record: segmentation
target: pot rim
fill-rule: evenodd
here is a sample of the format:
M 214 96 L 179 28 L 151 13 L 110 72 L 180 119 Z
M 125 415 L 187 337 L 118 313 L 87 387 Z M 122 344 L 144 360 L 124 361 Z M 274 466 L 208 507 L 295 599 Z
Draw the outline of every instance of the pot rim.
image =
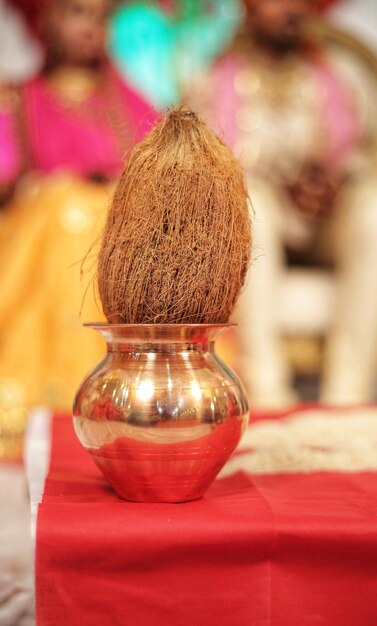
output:
M 162 329 L 167 328 L 171 329 L 194 328 L 212 329 L 219 328 L 230 328 L 237 327 L 236 323 L 229 322 L 225 323 L 181 323 L 177 324 L 173 323 L 169 324 L 150 323 L 142 324 L 143 323 L 135 324 L 118 323 L 100 322 L 87 322 L 82 325 L 88 328 L 112 328 L 116 329 L 129 328 L 143 328 L 147 329 L 152 328 L 160 328 Z

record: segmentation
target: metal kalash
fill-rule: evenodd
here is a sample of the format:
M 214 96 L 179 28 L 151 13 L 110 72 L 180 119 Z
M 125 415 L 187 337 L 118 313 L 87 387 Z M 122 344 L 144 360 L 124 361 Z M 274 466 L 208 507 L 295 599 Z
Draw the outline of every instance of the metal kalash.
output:
M 200 498 L 209 486 L 234 450 L 248 422 L 248 402 L 243 388 L 237 377 L 215 354 L 215 339 L 230 325 L 127 325 L 93 324 L 88 326 L 103 334 L 107 342 L 107 355 L 85 379 L 77 393 L 74 405 L 74 426 L 79 439 L 115 490 L 122 498 L 133 501 L 156 502 L 181 502 Z

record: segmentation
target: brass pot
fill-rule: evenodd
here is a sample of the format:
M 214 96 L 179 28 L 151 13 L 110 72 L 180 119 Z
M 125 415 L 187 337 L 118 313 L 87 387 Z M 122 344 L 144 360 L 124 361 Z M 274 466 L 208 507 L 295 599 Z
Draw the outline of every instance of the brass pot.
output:
M 116 492 L 124 499 L 142 502 L 181 502 L 200 498 L 234 450 L 248 422 L 248 404 L 244 389 L 236 376 L 215 354 L 215 339 L 230 325 L 158 325 L 88 324 L 107 340 L 107 355 L 85 379 L 77 392 L 73 410 L 75 431 L 81 443 L 90 454 Z

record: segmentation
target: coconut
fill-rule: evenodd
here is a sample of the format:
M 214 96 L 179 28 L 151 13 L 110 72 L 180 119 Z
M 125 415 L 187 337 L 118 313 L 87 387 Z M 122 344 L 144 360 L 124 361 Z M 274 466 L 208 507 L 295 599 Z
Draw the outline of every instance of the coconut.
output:
M 170 111 L 145 139 L 135 147 L 126 163 L 114 195 L 103 234 L 98 261 L 98 289 L 104 312 L 109 323 L 147 324 L 220 323 L 227 322 L 243 285 L 250 261 L 251 237 L 247 190 L 240 165 L 231 151 L 205 124 L 196 114 L 182 107 Z

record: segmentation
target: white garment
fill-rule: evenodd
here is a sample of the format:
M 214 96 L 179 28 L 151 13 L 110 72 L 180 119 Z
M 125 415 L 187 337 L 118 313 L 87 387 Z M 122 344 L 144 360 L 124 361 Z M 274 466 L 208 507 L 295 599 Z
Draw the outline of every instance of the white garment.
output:
M 367 402 L 373 400 L 373 384 L 376 378 L 377 362 L 377 178 L 372 172 L 356 176 L 341 189 L 331 218 L 322 229 L 336 265 L 334 276 L 336 295 L 333 325 L 328 335 L 321 398 L 324 402 L 340 404 Z M 238 305 L 237 315 L 243 347 L 244 376 L 254 405 L 279 406 L 293 402 L 290 386 L 291 373 L 280 345 L 280 334 L 277 320 L 279 284 L 287 271 L 284 258 L 284 246 L 289 240 L 285 210 L 289 211 L 289 200 L 280 188 L 267 181 L 255 179 L 250 182 L 250 194 L 255 212 L 254 225 L 254 258 L 245 287 Z

